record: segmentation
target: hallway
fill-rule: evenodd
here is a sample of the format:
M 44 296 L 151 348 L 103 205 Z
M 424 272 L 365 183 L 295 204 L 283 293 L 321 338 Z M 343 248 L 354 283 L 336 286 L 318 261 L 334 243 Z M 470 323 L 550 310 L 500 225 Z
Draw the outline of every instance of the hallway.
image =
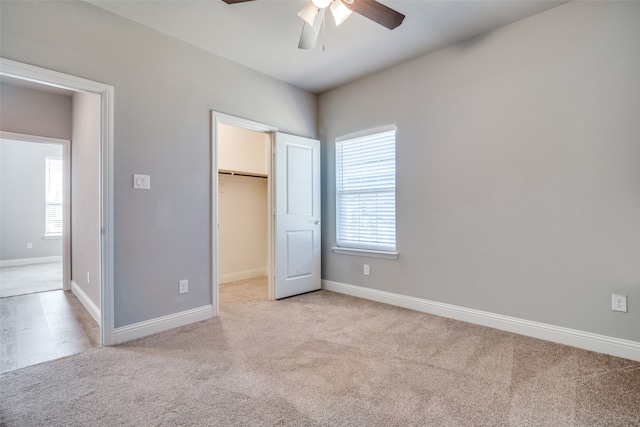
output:
M 57 290 L 10 297 L 0 298 L 0 374 L 46 361 L 64 357 L 100 345 L 100 328 L 72 292 Z

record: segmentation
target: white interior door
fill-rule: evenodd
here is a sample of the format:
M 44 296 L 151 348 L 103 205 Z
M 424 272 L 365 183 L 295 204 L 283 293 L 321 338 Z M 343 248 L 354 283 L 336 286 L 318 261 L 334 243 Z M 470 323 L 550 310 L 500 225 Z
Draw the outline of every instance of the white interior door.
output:
M 275 198 L 276 202 L 275 220 L 276 230 L 274 266 L 275 276 L 274 298 L 279 299 L 321 289 L 320 216 L 320 141 L 285 134 L 277 133 L 275 148 Z

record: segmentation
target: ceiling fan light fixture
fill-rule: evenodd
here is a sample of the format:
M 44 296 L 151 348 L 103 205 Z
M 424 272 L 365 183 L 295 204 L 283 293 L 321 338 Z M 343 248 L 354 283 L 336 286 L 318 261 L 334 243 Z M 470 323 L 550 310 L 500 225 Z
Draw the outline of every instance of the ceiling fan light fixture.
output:
M 313 2 L 309 1 L 306 5 L 297 15 L 303 19 L 307 23 L 312 27 L 314 27 L 314 23 L 317 16 L 319 10 L 317 6 Z
M 311 0 L 311 1 L 318 9 L 322 9 L 327 7 L 331 4 L 332 0 Z
M 341 0 L 335 0 L 330 4 L 330 9 L 335 21 L 337 27 L 343 22 L 351 15 L 352 11 L 345 6 Z

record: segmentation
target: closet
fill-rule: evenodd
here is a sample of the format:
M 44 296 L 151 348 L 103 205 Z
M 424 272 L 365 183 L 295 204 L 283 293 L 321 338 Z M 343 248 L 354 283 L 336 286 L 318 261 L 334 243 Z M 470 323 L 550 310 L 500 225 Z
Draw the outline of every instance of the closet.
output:
M 228 125 L 218 124 L 218 248 L 219 284 L 268 275 L 268 183 L 270 134 L 250 130 Z

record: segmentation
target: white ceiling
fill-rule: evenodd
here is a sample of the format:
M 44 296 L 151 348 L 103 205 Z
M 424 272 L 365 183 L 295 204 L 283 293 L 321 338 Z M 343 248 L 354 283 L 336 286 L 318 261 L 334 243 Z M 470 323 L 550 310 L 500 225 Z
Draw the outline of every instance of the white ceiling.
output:
M 330 14 L 326 15 L 325 52 L 322 48 L 322 34 L 315 49 L 303 50 L 297 48 L 303 22 L 296 14 L 305 5 L 305 0 L 259 0 L 231 5 L 226 4 L 221 0 L 167 0 L 163 1 L 121 0 L 86 0 L 97 6 L 243 65 L 312 92 L 321 93 L 363 76 L 425 54 L 446 46 L 503 26 L 559 5 L 567 1 L 531 0 L 440 0 L 379 0 L 384 4 L 406 15 L 403 25 L 393 30 L 389 30 L 355 13 L 337 28 Z

